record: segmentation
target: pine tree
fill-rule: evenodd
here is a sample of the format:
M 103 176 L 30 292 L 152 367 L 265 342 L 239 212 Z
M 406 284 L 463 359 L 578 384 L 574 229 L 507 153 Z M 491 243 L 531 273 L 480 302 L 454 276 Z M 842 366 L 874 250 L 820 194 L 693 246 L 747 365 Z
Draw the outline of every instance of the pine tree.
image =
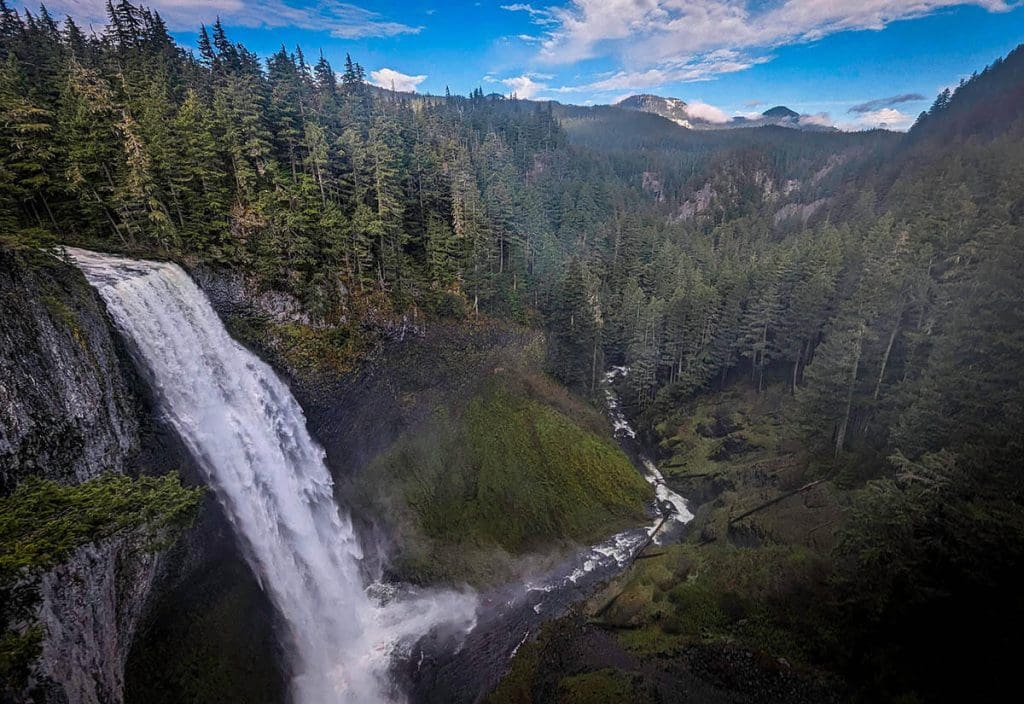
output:
M 179 213 L 183 221 L 182 230 L 189 250 L 207 253 L 217 261 L 229 262 L 234 252 L 227 235 L 228 231 L 227 214 L 231 202 L 226 173 L 223 167 L 223 156 L 218 148 L 213 134 L 214 126 L 207 107 L 203 105 L 195 90 L 188 92 L 174 119 L 175 150 L 170 179 L 180 205 Z
M 114 130 L 116 112 L 111 87 L 96 71 L 83 67 L 76 59 L 70 58 L 66 68 L 67 77 L 61 92 L 58 115 L 60 148 L 65 166 L 64 180 L 69 191 L 77 198 L 81 225 L 94 232 L 109 227 L 120 241 L 125 241 L 125 233 L 113 215 L 109 198 L 116 186 L 111 166 L 117 164 L 122 151 Z
M 428 273 L 431 283 L 434 287 L 447 290 L 456 285 L 459 271 L 459 247 L 453 230 L 442 218 L 436 215 L 431 215 L 428 221 L 426 233 L 426 249 Z
M 56 158 L 53 142 L 53 116 L 50 111 L 39 106 L 26 96 L 27 92 L 17 59 L 10 53 L 0 68 L 0 111 L 4 116 L 0 126 L 0 188 L 31 213 L 31 217 L 43 228 L 43 218 L 56 227 L 48 199 Z

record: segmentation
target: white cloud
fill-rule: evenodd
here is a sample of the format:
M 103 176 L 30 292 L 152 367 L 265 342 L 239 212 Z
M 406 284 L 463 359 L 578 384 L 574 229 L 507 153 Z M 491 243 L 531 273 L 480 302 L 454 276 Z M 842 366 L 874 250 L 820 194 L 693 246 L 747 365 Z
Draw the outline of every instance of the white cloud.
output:
M 402 92 L 415 92 L 419 84 L 423 82 L 427 77 L 427 75 L 411 75 L 405 74 L 390 68 L 386 68 L 370 71 L 370 83 L 377 86 L 387 89 L 391 89 Z
M 253 28 L 273 28 L 294 27 L 307 30 L 322 31 L 339 38 L 383 37 L 417 33 L 422 29 L 390 20 L 378 13 L 349 3 L 319 0 L 311 4 L 301 4 L 295 0 L 142 0 L 142 4 L 159 12 L 172 30 L 197 31 L 201 23 L 210 24 L 219 16 L 225 24 Z M 105 0 L 47 0 L 46 6 L 55 17 L 71 16 L 86 26 L 91 25 L 97 29 L 107 24 Z M 33 11 L 39 3 L 27 2 Z M 23 0 L 15 4 L 27 5 Z
M 799 116 L 798 121 L 800 125 L 812 125 L 826 127 L 834 127 L 835 123 L 831 116 L 827 113 L 823 112 L 822 113 L 810 114 L 803 114 Z
M 731 118 L 722 110 L 710 104 L 700 101 L 692 101 L 687 103 L 686 111 L 692 118 L 705 120 L 714 123 L 722 123 L 729 122 Z
M 705 64 L 707 77 L 722 72 L 713 58 L 717 52 L 728 52 L 732 65 L 746 67 L 767 59 L 764 53 L 782 45 L 809 41 L 846 30 L 881 29 L 893 21 L 923 16 L 954 5 L 977 5 L 995 13 L 1013 8 L 1016 0 L 859 0 L 850 3 L 831 0 L 784 0 L 773 2 L 758 0 L 572 0 L 566 4 L 539 10 L 522 4 L 504 7 L 524 11 L 548 25 L 538 58 L 551 63 L 566 64 L 600 56 L 613 56 L 621 62 L 624 74 L 643 75 L 650 72 L 673 73 L 673 67 Z M 699 80 L 699 76 L 682 79 Z
M 511 93 L 515 94 L 519 99 L 530 99 L 536 97 L 538 93 L 549 88 L 545 83 L 535 81 L 530 75 L 522 75 L 521 76 L 505 78 L 498 81 L 508 87 Z
M 622 70 L 609 74 L 590 83 L 558 88 L 557 92 L 569 93 L 588 92 L 603 92 L 629 90 L 635 92 L 640 89 L 653 88 L 669 84 L 709 80 L 717 75 L 740 71 L 769 59 L 763 57 L 752 59 L 743 57 L 732 51 L 724 49 L 687 61 L 672 61 L 640 70 Z
M 847 129 L 870 129 L 881 128 L 893 130 L 905 130 L 912 126 L 915 119 L 913 115 L 908 115 L 895 108 L 890 107 L 859 114 L 853 122 L 843 126 Z

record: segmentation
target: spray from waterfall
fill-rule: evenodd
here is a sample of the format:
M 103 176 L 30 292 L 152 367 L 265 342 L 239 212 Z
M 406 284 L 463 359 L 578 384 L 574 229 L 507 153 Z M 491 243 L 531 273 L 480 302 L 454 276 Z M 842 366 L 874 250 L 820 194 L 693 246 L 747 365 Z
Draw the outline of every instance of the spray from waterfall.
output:
M 116 325 L 131 342 L 159 399 L 161 409 L 197 460 L 243 546 L 248 561 L 287 626 L 294 663 L 293 697 L 300 704 L 374 704 L 399 698 L 389 681 L 388 669 L 395 652 L 440 625 L 467 631 L 475 624 L 475 598 L 456 592 L 423 593 L 383 602 L 367 593 L 360 570 L 361 548 L 349 516 L 337 507 L 323 449 L 309 436 L 301 407 L 271 368 L 231 338 L 203 293 L 179 266 L 169 263 L 136 261 L 70 248 L 66 250 L 102 297 Z

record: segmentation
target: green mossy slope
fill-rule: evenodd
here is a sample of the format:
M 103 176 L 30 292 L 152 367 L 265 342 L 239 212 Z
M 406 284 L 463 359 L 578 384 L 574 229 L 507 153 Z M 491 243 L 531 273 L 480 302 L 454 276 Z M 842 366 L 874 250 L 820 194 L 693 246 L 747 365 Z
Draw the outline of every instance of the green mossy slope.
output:
M 365 474 L 364 488 L 395 528 L 399 555 L 395 563 L 404 575 L 419 580 L 461 578 L 484 581 L 492 566 L 487 554 L 519 554 L 571 542 L 587 543 L 644 520 L 644 503 L 650 498 L 651 490 L 619 448 L 558 410 L 518 390 L 497 376 L 461 409 L 438 408 L 425 425 L 403 435 L 391 449 L 376 459 Z

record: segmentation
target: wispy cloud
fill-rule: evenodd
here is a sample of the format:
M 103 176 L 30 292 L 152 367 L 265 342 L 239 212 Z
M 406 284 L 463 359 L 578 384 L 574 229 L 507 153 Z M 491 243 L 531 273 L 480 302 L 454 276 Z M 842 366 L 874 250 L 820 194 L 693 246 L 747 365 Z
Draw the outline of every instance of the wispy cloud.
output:
M 370 83 L 377 86 L 387 89 L 391 89 L 402 92 L 415 92 L 417 88 L 427 77 L 427 75 L 409 75 L 390 68 L 384 67 L 370 72 Z
M 211 23 L 219 16 L 225 24 L 254 28 L 274 29 L 287 27 L 326 32 L 335 37 L 344 38 L 386 37 L 418 33 L 422 28 L 391 20 L 374 11 L 349 3 L 320 0 L 311 4 L 301 4 L 295 0 L 144 0 L 143 4 L 159 12 L 172 30 L 197 30 L 201 23 Z M 105 0 L 47 0 L 46 5 L 52 14 L 58 17 L 69 15 L 84 24 L 98 28 L 106 24 Z M 29 8 L 35 10 L 37 3 L 27 2 Z
M 885 108 L 908 102 L 913 102 L 925 100 L 925 96 L 917 93 L 907 93 L 903 94 L 871 100 L 848 108 L 850 113 L 871 113 L 879 110 Z
M 515 3 L 500 6 L 501 9 L 512 12 L 522 12 L 528 14 L 532 22 L 539 25 L 550 25 L 559 23 L 557 19 L 549 9 L 537 8 L 530 4 L 526 3 Z
M 620 63 L 623 75 L 638 76 L 681 73 L 683 80 L 693 80 L 747 67 L 770 59 L 769 51 L 780 46 L 816 40 L 834 33 L 851 30 L 878 30 L 897 20 L 924 16 L 957 5 L 976 5 L 993 12 L 1007 11 L 1016 5 L 1016 0 L 859 0 L 855 2 L 827 2 L 823 0 L 789 0 L 768 3 L 761 0 L 572 0 L 566 4 L 539 9 L 527 4 L 505 5 L 506 10 L 528 12 L 532 20 L 543 27 L 544 38 L 537 55 L 538 60 L 556 64 L 570 64 L 597 57 L 611 57 Z M 732 69 L 725 69 L 711 57 L 727 51 Z M 703 67 L 703 74 L 677 70 L 681 66 Z
M 564 93 L 634 91 L 655 88 L 671 84 L 702 81 L 709 80 L 719 75 L 741 71 L 768 60 L 768 57 L 749 58 L 729 50 L 722 49 L 690 60 L 664 62 L 659 65 L 636 70 L 621 70 L 603 76 L 594 81 L 582 84 L 561 87 L 555 90 Z

